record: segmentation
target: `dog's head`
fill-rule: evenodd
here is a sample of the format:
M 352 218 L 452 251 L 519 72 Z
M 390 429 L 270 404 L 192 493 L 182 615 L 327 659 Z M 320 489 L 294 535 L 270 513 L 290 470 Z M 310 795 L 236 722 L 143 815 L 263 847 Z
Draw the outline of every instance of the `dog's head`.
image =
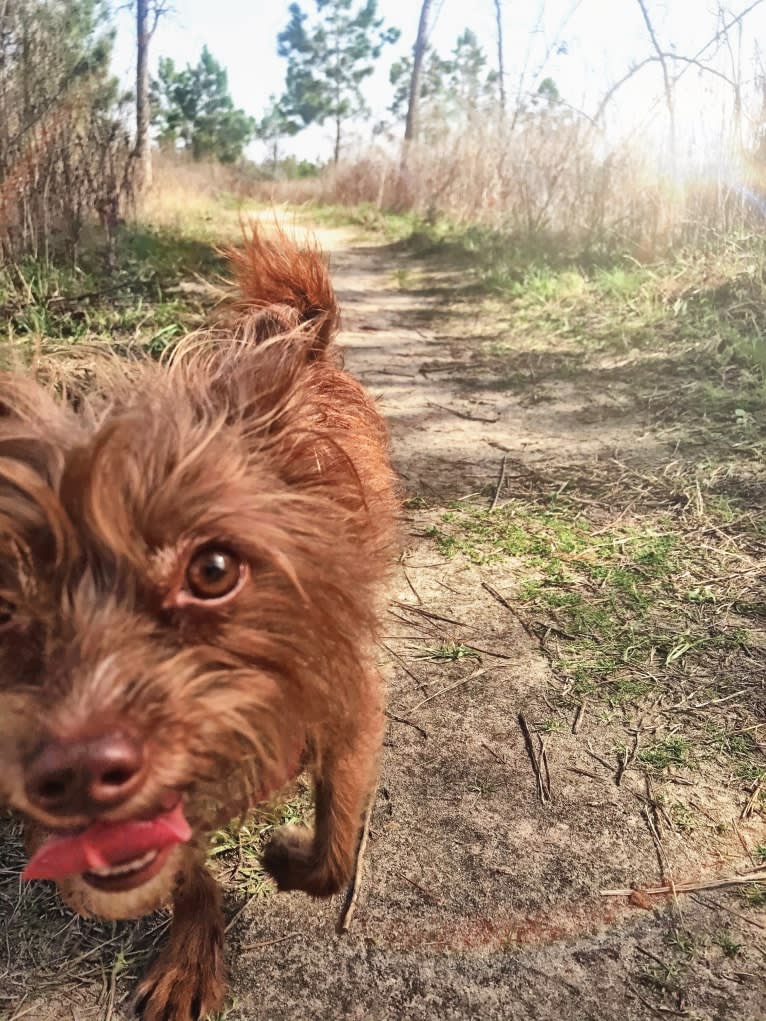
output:
M 210 351 L 199 346 L 169 368 L 146 366 L 110 379 L 110 404 L 87 401 L 74 411 L 36 384 L 8 375 L 0 383 L 0 798 L 38 825 L 43 854 L 55 859 L 53 871 L 77 908 L 113 918 L 143 913 L 168 894 L 177 868 L 186 822 L 197 836 L 287 780 L 321 714 L 337 709 L 345 681 L 326 667 L 352 649 L 367 624 L 349 577 L 353 526 L 365 504 L 355 469 L 333 435 L 325 376 L 284 345 L 221 356 Z M 340 418 L 358 398 L 353 387 L 345 394 L 335 374 Z M 364 566 L 356 565 L 354 583 L 365 583 Z

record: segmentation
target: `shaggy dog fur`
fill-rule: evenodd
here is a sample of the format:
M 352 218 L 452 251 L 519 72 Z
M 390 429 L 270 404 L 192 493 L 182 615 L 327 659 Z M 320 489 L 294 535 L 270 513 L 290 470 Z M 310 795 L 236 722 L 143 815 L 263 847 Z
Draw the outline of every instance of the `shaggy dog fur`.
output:
M 224 999 L 223 924 L 218 886 L 204 865 L 209 832 L 275 792 L 305 767 L 315 782 L 316 828 L 284 827 L 265 850 L 265 863 L 280 889 L 327 897 L 344 887 L 352 871 L 361 818 L 375 782 L 383 725 L 382 686 L 372 653 L 379 596 L 392 556 L 396 502 L 384 422 L 359 383 L 344 371 L 333 341 L 338 319 L 334 295 L 320 253 L 254 234 L 230 257 L 240 292 L 221 325 L 187 339 L 166 362 L 105 360 L 88 389 L 74 400 L 21 372 L 0 375 L 0 799 L 24 816 L 30 853 L 51 835 L 103 822 L 154 818 L 179 799 L 194 836 L 173 846 L 156 872 L 134 888 L 103 890 L 84 873 L 59 880 L 60 894 L 77 913 L 113 919 L 140 916 L 172 900 L 174 919 L 167 942 L 138 990 L 144 1021 L 188 1021 L 220 1008 Z M 89 786 L 95 747 L 116 764 L 101 795 Z

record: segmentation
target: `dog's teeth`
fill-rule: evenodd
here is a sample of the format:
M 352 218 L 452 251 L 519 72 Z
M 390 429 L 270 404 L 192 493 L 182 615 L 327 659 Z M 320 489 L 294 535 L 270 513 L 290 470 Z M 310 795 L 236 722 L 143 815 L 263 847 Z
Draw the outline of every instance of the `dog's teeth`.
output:
M 136 871 L 148 865 L 157 857 L 158 850 L 151 850 L 144 855 L 132 861 L 120 865 L 103 868 L 95 868 L 88 870 L 94 875 L 101 877 L 111 877 L 125 874 Z

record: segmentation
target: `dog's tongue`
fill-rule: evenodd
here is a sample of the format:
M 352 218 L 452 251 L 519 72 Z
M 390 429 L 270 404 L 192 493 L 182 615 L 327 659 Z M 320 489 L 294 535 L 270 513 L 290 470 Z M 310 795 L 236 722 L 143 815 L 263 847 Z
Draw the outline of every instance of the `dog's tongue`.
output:
M 95 822 L 82 831 L 66 834 L 52 835 L 41 846 L 29 861 L 22 874 L 23 880 L 44 879 L 58 879 L 95 869 L 111 867 L 131 861 L 152 850 L 161 850 L 174 844 L 189 841 L 192 832 L 179 801 L 173 809 L 150 819 L 115 822 Z

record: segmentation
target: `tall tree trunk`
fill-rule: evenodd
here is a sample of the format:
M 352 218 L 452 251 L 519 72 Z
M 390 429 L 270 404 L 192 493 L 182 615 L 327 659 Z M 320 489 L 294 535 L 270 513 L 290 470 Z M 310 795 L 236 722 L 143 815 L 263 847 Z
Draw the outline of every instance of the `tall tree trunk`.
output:
M 408 106 L 405 129 L 405 143 L 413 142 L 417 138 L 418 130 L 418 117 L 422 72 L 428 32 L 428 20 L 432 0 L 423 0 L 420 15 L 417 35 L 413 53 L 413 63 L 410 84 Z
M 152 33 L 149 28 L 148 17 L 148 8 L 149 0 L 136 0 L 137 57 L 136 66 L 136 127 L 135 156 L 137 162 L 140 187 L 150 187 L 152 176 L 151 153 L 149 134 L 149 68 L 148 64 L 149 46 Z
M 506 109 L 505 74 L 504 59 L 503 29 L 502 24 L 502 7 L 501 0 L 494 0 L 495 13 L 496 19 L 496 30 L 497 52 L 499 83 L 499 96 L 501 109 L 504 113 Z
M 336 114 L 336 133 L 334 149 L 334 163 L 337 168 L 339 162 L 341 146 L 341 138 L 342 120 L 340 114 Z

